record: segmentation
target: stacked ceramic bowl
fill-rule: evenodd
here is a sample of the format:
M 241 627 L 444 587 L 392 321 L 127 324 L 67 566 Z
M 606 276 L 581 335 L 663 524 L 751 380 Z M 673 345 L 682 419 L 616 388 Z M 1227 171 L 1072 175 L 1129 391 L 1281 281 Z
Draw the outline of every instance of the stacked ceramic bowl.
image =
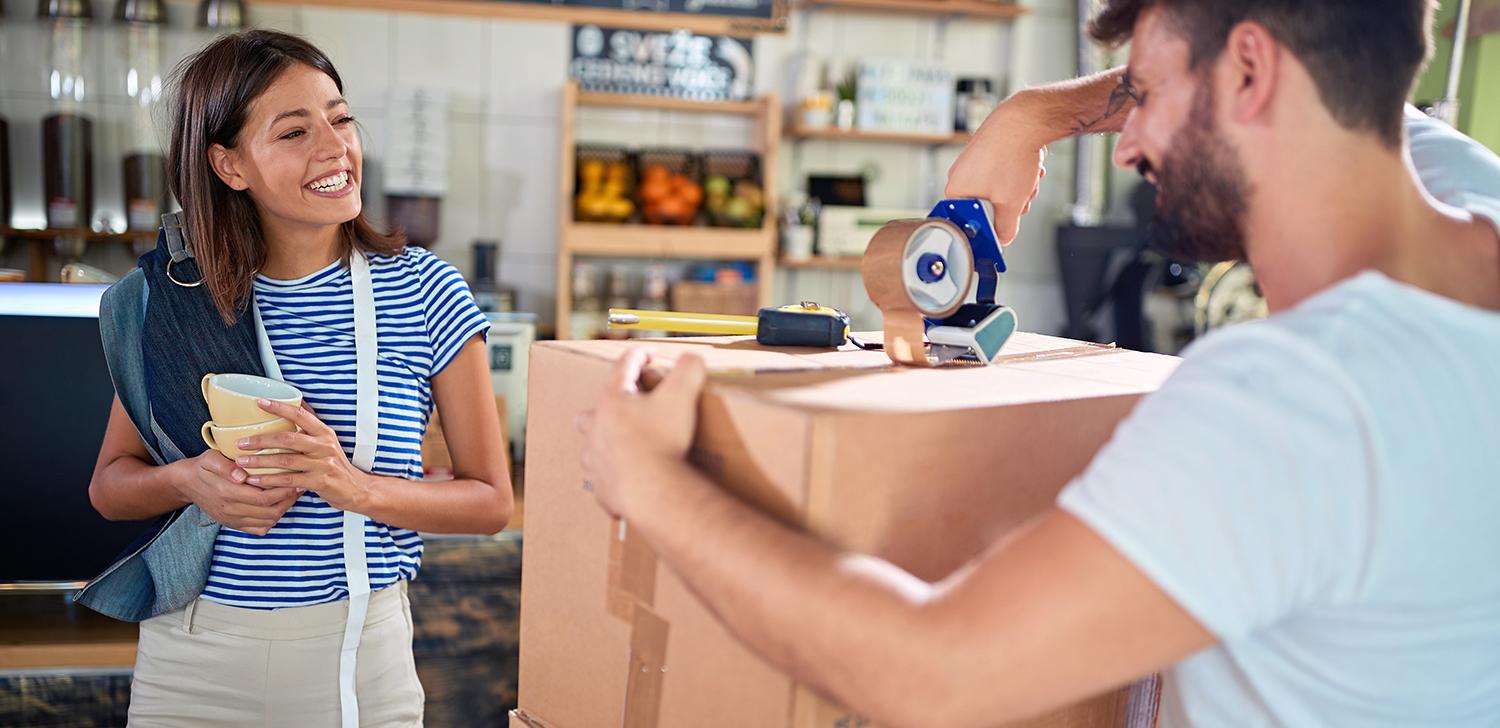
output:
M 232 460 L 247 454 L 278 454 L 292 452 L 283 449 L 241 450 L 236 443 L 247 437 L 273 433 L 297 431 L 297 427 L 287 419 L 269 414 L 257 405 L 257 400 L 265 399 L 297 407 L 302 403 L 302 393 L 287 383 L 265 377 L 243 374 L 210 374 L 202 378 L 201 389 L 212 419 L 204 424 L 201 431 L 205 444 Z M 277 468 L 249 468 L 246 472 L 256 475 L 288 472 Z

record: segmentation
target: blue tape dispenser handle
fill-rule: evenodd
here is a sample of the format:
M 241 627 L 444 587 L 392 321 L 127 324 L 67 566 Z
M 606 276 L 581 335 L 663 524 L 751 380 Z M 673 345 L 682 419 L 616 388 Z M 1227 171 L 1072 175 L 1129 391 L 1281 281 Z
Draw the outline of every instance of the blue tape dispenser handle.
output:
M 971 198 L 942 200 L 934 208 L 928 217 L 945 219 L 955 224 L 964 232 L 970 243 L 976 262 L 986 259 L 993 262 L 998 273 L 1007 272 L 1001 246 L 993 226 L 993 206 L 989 201 Z

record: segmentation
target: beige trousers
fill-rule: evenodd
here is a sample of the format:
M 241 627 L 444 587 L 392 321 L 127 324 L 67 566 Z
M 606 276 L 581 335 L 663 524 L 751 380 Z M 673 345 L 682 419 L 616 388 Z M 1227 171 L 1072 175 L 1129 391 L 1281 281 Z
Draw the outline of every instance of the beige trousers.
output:
M 130 728 L 184 727 L 337 728 L 340 724 L 339 661 L 348 601 L 305 607 L 269 610 L 235 608 L 199 599 L 184 609 L 142 621 L 128 719 Z M 422 725 L 424 693 L 416 675 L 412 650 L 412 624 L 405 580 L 372 595 L 358 651 L 356 677 L 361 727 L 404 728 Z

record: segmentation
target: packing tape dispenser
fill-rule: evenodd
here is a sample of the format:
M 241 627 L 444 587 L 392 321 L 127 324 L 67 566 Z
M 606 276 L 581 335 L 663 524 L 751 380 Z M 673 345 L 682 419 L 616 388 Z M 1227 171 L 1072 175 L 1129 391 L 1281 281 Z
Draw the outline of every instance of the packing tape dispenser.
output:
M 939 366 L 959 359 L 994 364 L 1003 345 L 1018 328 L 1016 312 L 995 302 L 998 275 L 1007 269 L 993 224 L 993 207 L 988 201 L 973 199 L 948 199 L 937 204 L 927 218 L 894 220 L 886 224 L 874 235 L 864 255 L 861 268 L 867 293 L 884 317 L 884 350 L 894 363 L 916 366 Z M 974 302 L 966 302 L 973 292 Z

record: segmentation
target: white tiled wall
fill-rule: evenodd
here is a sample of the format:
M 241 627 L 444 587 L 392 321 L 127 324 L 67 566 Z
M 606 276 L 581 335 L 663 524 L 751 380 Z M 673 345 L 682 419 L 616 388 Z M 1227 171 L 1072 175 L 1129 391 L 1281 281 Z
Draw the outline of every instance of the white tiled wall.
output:
M 502 241 L 501 281 L 518 289 L 521 305 L 551 320 L 556 273 L 559 93 L 566 76 L 571 28 L 560 24 L 249 3 L 251 18 L 257 25 L 305 34 L 330 55 L 344 79 L 346 95 L 363 127 L 368 189 L 378 193 L 388 137 L 391 89 L 417 86 L 449 92 L 449 185 L 442 207 L 441 236 L 433 250 L 469 273 L 470 244 L 478 237 Z M 810 52 L 849 64 L 861 56 L 941 60 L 960 74 L 1009 78 L 1011 88 L 1072 75 L 1076 25 L 1070 0 L 1030 0 L 1031 12 L 1012 24 L 983 21 L 954 22 L 827 12 L 796 14 L 789 34 L 756 38 L 756 92 L 786 95 L 788 58 Z M 805 141 L 782 145 L 780 187 L 785 193 L 811 172 L 871 172 L 870 204 L 924 209 L 936 199 L 958 147 Z M 20 142 L 40 137 L 40 120 L 48 111 L 42 67 L 44 36 L 9 30 L 33 21 L 35 0 L 0 0 L 5 9 L 5 63 L 0 65 L 0 112 L 10 120 L 18 226 L 40 224 L 40 145 Z M 1061 328 L 1062 304 L 1058 289 L 1052 230 L 1071 194 L 1072 144 L 1053 149 L 1047 182 L 1019 240 L 1006 251 L 1012 272 L 1002 280 L 1002 298 L 1021 307 L 1029 329 L 1050 331 Z M 642 146 L 654 144 L 709 148 L 743 147 L 752 131 L 746 119 L 610 109 L 583 109 L 576 120 L 579 140 Z M 848 307 L 865 326 L 879 322 L 855 273 L 823 271 L 782 272 L 777 296 L 789 300 L 812 298 Z M 124 126 L 116 124 L 96 141 L 97 209 L 120 216 L 119 171 Z M 174 30 L 168 37 L 169 56 L 178 58 L 206 38 L 189 32 L 195 2 L 169 0 Z M 113 91 L 96 97 L 96 119 L 120 119 Z M 379 219 L 384 213 L 379 194 L 368 194 L 366 210 Z M 113 1 L 96 0 L 96 18 L 111 18 Z M 16 254 L 0 254 L 0 266 Z M 119 260 L 129 251 L 109 251 Z

